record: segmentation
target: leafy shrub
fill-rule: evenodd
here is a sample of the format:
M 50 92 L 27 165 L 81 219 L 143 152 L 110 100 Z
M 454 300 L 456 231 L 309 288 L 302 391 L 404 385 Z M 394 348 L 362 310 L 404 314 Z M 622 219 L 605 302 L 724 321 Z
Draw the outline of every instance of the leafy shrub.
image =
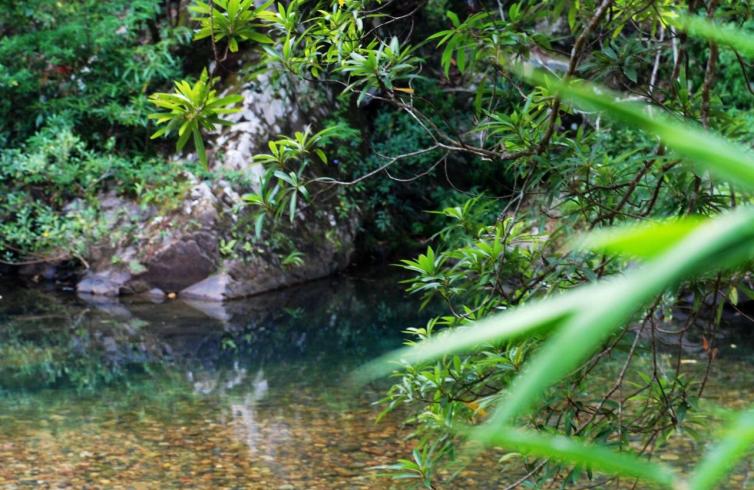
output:
M 549 405 L 549 389 L 593 357 L 615 331 L 648 307 L 653 298 L 691 276 L 703 276 L 717 271 L 748 265 L 754 256 L 750 242 L 754 228 L 754 208 L 749 204 L 738 209 L 706 219 L 693 218 L 668 222 L 653 222 L 605 230 L 587 237 L 582 246 L 640 258 L 646 263 L 620 277 L 595 282 L 551 298 L 529 304 L 475 323 L 470 313 L 465 318 L 466 327 L 434 336 L 429 329 L 419 332 L 422 343 L 389 356 L 375 367 L 380 372 L 391 369 L 394 361 L 410 363 L 405 379 L 419 378 L 429 384 L 427 391 L 435 390 L 445 382 L 431 373 L 439 374 L 437 365 L 428 371 L 416 371 L 416 362 L 452 356 L 453 364 L 448 376 L 456 380 L 467 360 L 461 361 L 457 353 L 484 347 L 485 353 L 503 341 L 509 342 L 507 352 L 520 348 L 520 337 L 526 342 L 542 335 L 548 336 L 542 348 L 531 357 L 526 370 L 514 365 L 507 369 L 512 379 L 506 380 L 507 392 L 495 398 L 494 413 L 469 433 L 472 438 L 484 444 L 497 445 L 559 462 L 565 461 L 603 472 L 647 481 L 668 488 L 708 489 L 714 487 L 754 445 L 754 421 L 751 408 L 733 417 L 720 442 L 710 449 L 686 481 L 669 467 L 641 459 L 627 451 L 617 452 L 602 446 L 585 443 L 582 437 L 562 437 L 546 422 L 540 422 L 538 431 L 513 428 L 525 415 L 542 406 L 543 392 Z M 659 136 L 669 149 L 723 178 L 733 179 L 745 188 L 754 189 L 754 161 L 749 148 L 729 142 L 717 136 L 652 113 L 651 109 L 635 103 L 616 102 L 617 96 L 597 87 L 569 85 L 539 74 L 531 77 L 537 83 L 555 85 L 560 94 L 568 96 L 581 107 L 605 112 L 626 123 Z M 419 291 L 442 261 L 429 254 L 404 264 L 421 275 L 414 287 Z M 393 397 L 415 396 L 404 388 L 411 384 L 405 382 L 393 387 Z M 666 408 L 673 411 L 662 388 Z M 599 403 L 602 408 L 610 398 L 609 394 Z M 650 386 L 656 381 L 646 378 Z
M 205 68 L 196 84 L 191 84 L 184 80 L 175 84 L 175 93 L 155 93 L 150 96 L 150 102 L 166 112 L 151 113 L 148 118 L 156 120 L 157 125 L 164 125 L 153 134 L 152 138 L 178 133 L 176 149 L 181 151 L 189 139 L 193 136 L 194 145 L 198 153 L 200 162 L 207 168 L 207 158 L 200 130 L 212 130 L 217 125 L 230 125 L 229 121 L 222 119 L 221 115 L 235 112 L 239 109 L 229 107 L 243 100 L 240 95 L 230 95 L 223 97 L 217 97 L 217 92 L 213 87 L 220 78 L 214 78 L 210 79 Z
M 129 159 L 111 154 L 104 155 L 89 149 L 82 139 L 73 133 L 70 127 L 60 124 L 45 128 L 27 140 L 24 147 L 0 151 L 0 188 L 5 196 L 0 202 L 0 250 L 4 250 L 4 261 L 11 262 L 43 259 L 66 259 L 85 256 L 89 245 L 108 232 L 99 218 L 99 195 L 109 188 L 122 195 L 138 198 L 143 204 L 155 204 L 167 209 L 178 204 L 187 189 L 181 166 L 154 159 L 135 158 Z
M 264 13 L 274 0 L 269 1 L 257 7 L 253 0 L 211 0 L 207 2 L 198 0 L 190 8 L 195 20 L 199 21 L 201 27 L 194 35 L 195 41 L 211 37 L 213 43 L 222 41 L 227 42 L 228 49 L 235 54 L 239 49 L 239 42 L 250 40 L 260 43 L 271 43 L 272 39 L 257 30 L 264 25 L 257 21 L 264 18 Z
M 651 453 L 675 432 L 695 428 L 687 413 L 696 407 L 708 378 L 688 381 L 681 366 L 679 345 L 674 369 L 628 372 L 645 355 L 658 357 L 657 333 L 679 307 L 689 314 L 682 335 L 701 335 L 709 369 L 717 354 L 710 341 L 719 327 L 726 297 L 732 297 L 737 284 L 751 282 L 742 268 L 750 257 L 750 152 L 701 131 L 680 126 L 675 119 L 697 119 L 704 128 L 718 128 L 732 139 L 751 140 L 750 126 L 724 105 L 715 85 L 720 51 L 726 45 L 749 57 L 752 53 L 751 41 L 739 41 L 733 29 L 684 23 L 678 12 L 687 8 L 717 20 L 747 22 L 751 14 L 741 2 L 663 2 L 652 4 L 629 2 L 443 2 L 448 7 L 440 21 L 437 3 L 417 5 L 347 0 L 336 2 L 290 2 L 268 16 L 269 30 L 277 41 L 265 49 L 266 59 L 298 76 L 339 88 L 352 99 L 336 99 L 349 121 L 361 117 L 361 126 L 380 131 L 397 120 L 402 125 L 396 136 L 370 140 L 369 131 L 362 131 L 363 143 L 395 145 L 380 165 L 349 151 L 355 146 L 331 150 L 345 159 L 341 168 L 310 174 L 310 182 L 330 182 L 358 192 L 377 180 L 371 196 L 379 196 L 391 211 L 408 201 L 412 211 L 435 192 L 450 196 L 439 215 L 451 223 L 435 235 L 432 248 L 401 265 L 416 273 L 409 290 L 444 302 L 447 312 L 412 332 L 418 345 L 388 358 L 403 363 L 386 401 L 388 408 L 409 407 L 419 449 L 399 466 L 399 478 L 415 478 L 420 485 L 432 487 L 432 471 L 458 454 L 458 443 L 469 438 L 485 444 L 521 449 L 539 460 L 517 484 L 568 486 L 593 477 L 592 469 L 683 489 L 686 483 L 671 469 L 642 460 L 632 451 L 636 445 Z M 604 283 L 599 279 L 625 271 L 637 257 L 614 255 L 616 243 L 590 251 L 566 251 L 575 232 L 655 218 L 663 219 L 622 236 L 618 244 L 629 243 L 648 265 Z M 691 488 L 709 488 L 728 469 L 719 455 L 738 458 L 751 443 L 748 412 L 737 423 L 747 433 L 725 440 L 688 482 Z M 442 179 L 433 162 L 435 156 L 460 160 L 464 174 L 475 174 L 474 161 L 487 164 L 496 178 L 486 199 L 479 198 L 478 188 L 458 189 L 448 177 L 445 191 L 435 191 Z M 415 176 L 428 176 L 415 199 L 390 201 L 399 161 L 412 159 L 417 165 Z M 627 354 L 606 388 L 598 372 L 611 369 L 607 360 L 623 349 Z M 595 80 L 621 93 L 610 93 L 567 83 L 576 78 Z M 640 97 L 656 104 L 646 111 L 625 100 Z M 378 215 L 383 203 L 377 199 L 367 209 Z M 374 219 L 389 235 L 395 224 Z M 618 122 L 604 122 L 603 111 L 617 115 Z M 533 76 L 535 67 L 555 76 Z M 643 331 L 651 332 L 651 341 L 641 343 Z M 395 366 L 382 364 L 377 371 L 387 373 Z M 295 193 L 303 176 L 287 187 Z M 460 200 L 447 187 L 469 197 Z M 638 325 L 634 331 L 625 324 L 633 319 Z M 701 170 L 683 163 L 696 160 Z M 620 390 L 636 382 L 638 390 Z
M 163 2 L 156 0 L 122 0 L 103 2 L 92 0 L 65 2 L 36 0 L 22 4 L 5 1 L 0 9 L 0 88 L 0 141 L 5 140 L 7 146 L 16 146 L 53 119 L 62 117 L 88 139 L 90 144 L 98 144 L 115 135 L 117 145 L 143 150 L 148 112 L 146 92 L 182 75 L 182 60 L 176 51 L 190 39 L 190 32 L 185 28 L 169 26 L 162 12 Z

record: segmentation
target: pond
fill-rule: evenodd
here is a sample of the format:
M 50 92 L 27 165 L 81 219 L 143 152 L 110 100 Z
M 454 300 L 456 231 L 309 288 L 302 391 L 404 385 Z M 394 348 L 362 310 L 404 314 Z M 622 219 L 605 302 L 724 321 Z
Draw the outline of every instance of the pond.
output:
M 357 275 L 340 276 L 261 296 L 223 304 L 170 300 L 160 304 L 144 299 L 79 298 L 70 293 L 21 287 L 11 282 L 0 286 L 0 488 L 274 488 L 281 489 L 388 488 L 394 483 L 381 477 L 374 467 L 391 463 L 410 454 L 412 443 L 398 413 L 375 423 L 380 407 L 373 405 L 384 394 L 384 383 L 355 390 L 345 381 L 356 366 L 402 344 L 404 328 L 424 324 L 415 300 L 404 295 L 395 275 L 369 271 Z M 728 406 L 743 405 L 751 396 L 738 388 L 751 386 L 751 352 L 737 346 L 737 350 L 714 368 L 712 377 L 723 385 L 713 396 Z M 494 457 L 470 466 L 444 488 L 497 488 L 517 475 L 493 469 Z M 662 458 L 673 461 L 698 449 L 681 441 Z M 748 467 L 736 473 L 733 488 L 747 486 Z
M 392 463 L 411 452 L 398 416 L 375 423 L 380 409 L 372 404 L 381 397 L 385 385 L 354 390 L 345 381 L 356 366 L 402 343 L 402 329 L 425 322 L 417 314 L 417 302 L 405 296 L 394 275 L 370 273 L 318 281 L 287 290 L 224 304 L 176 300 L 158 304 L 142 299 L 114 300 L 26 288 L 10 283 L 0 287 L 0 487 L 85 488 L 384 488 L 386 484 L 371 467 Z

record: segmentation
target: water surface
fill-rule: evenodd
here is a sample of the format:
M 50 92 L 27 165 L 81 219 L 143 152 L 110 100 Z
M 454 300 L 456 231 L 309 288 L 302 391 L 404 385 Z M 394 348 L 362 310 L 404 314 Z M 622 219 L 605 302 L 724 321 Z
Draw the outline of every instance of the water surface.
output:
M 354 366 L 401 343 L 401 329 L 418 323 L 414 302 L 404 298 L 394 278 L 336 278 L 225 305 L 175 300 L 160 305 L 137 299 L 122 302 L 29 290 L 9 285 L 2 289 L 0 316 L 3 332 L 3 361 L 0 365 L 0 484 L 7 486 L 134 488 L 298 488 L 367 487 L 374 485 L 369 467 L 390 462 L 406 449 L 397 421 L 374 424 L 377 409 L 370 404 L 381 395 L 374 386 L 355 391 L 343 382 Z
M 354 390 L 345 381 L 356 366 L 402 344 L 404 328 L 423 324 L 416 301 L 403 295 L 396 276 L 368 273 L 349 277 L 341 276 L 224 305 L 176 300 L 156 304 L 145 299 L 111 300 L 21 287 L 9 281 L 0 287 L 0 488 L 235 488 L 270 489 L 390 488 L 394 483 L 378 476 L 375 466 L 390 464 L 410 453 L 412 445 L 399 413 L 375 423 L 385 384 Z M 750 388 L 754 379 L 751 351 L 736 344 L 712 370 L 712 399 L 738 409 L 751 402 Z M 498 488 L 520 476 L 521 468 L 509 472 L 492 469 L 498 455 L 491 454 L 439 488 Z M 688 465 L 703 448 L 681 437 L 660 455 L 672 464 Z M 743 464 L 725 488 L 748 488 L 748 464 Z

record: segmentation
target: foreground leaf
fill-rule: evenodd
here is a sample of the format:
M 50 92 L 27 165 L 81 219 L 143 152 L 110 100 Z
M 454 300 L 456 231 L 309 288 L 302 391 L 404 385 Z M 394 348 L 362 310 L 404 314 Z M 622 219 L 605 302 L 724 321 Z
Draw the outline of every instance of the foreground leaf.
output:
M 604 447 L 587 444 L 576 438 L 549 435 L 534 431 L 528 431 L 505 427 L 495 431 L 490 440 L 496 445 L 512 449 L 518 452 L 575 464 L 605 473 L 636 478 L 668 487 L 672 487 L 678 479 L 674 471 L 666 465 L 651 462 L 628 453 L 620 453 Z
M 733 469 L 740 460 L 749 453 L 754 445 L 754 407 L 738 415 L 738 416 L 731 426 L 727 428 L 725 436 L 707 454 L 698 465 L 691 479 L 689 489 L 694 490 L 703 490 L 712 489 L 729 471 Z
M 487 342 L 506 340 L 549 330 L 559 325 L 583 303 L 589 299 L 591 293 L 587 287 L 549 299 L 535 302 L 526 306 L 490 317 L 465 327 L 460 327 L 456 330 L 443 332 L 417 345 L 404 348 L 381 357 L 361 368 L 356 373 L 356 379 L 362 383 L 388 374 L 397 367 L 396 363 L 415 363 L 433 359 L 448 354 L 471 350 Z
M 530 361 L 527 369 L 513 381 L 508 393 L 502 400 L 491 419 L 475 431 L 475 437 L 488 442 L 497 427 L 508 425 L 517 417 L 526 414 L 546 389 L 568 375 L 584 361 L 616 330 L 627 323 L 634 314 L 654 297 L 686 277 L 740 264 L 754 255 L 754 207 L 748 206 L 710 220 L 660 256 L 620 278 L 599 282 L 589 288 L 594 294 L 590 302 L 569 318 Z
M 547 388 L 566 376 L 600 346 L 607 337 L 625 323 L 654 296 L 688 276 L 740 264 L 754 255 L 754 207 L 746 206 L 709 220 L 654 260 L 622 277 L 602 281 L 570 291 L 552 299 L 532 303 L 509 312 L 493 316 L 476 324 L 439 335 L 414 347 L 403 349 L 383 357 L 361 369 L 357 374 L 359 381 L 365 381 L 389 373 L 397 362 L 415 363 L 432 360 L 447 354 L 471 349 L 485 342 L 499 341 L 550 329 L 557 330 L 520 376 L 515 379 L 507 395 L 499 405 L 493 417 L 474 432 L 474 438 L 490 443 L 498 427 L 509 425 L 514 418 L 526 413 Z
M 754 37 L 750 34 L 731 26 L 718 24 L 714 23 L 703 17 L 698 16 L 680 15 L 678 16 L 666 16 L 665 20 L 669 23 L 695 37 L 700 37 L 719 44 L 728 46 L 750 57 L 754 55 Z
M 749 147 L 731 141 L 693 125 L 683 123 L 667 114 L 663 113 L 662 109 L 634 101 L 622 100 L 620 95 L 606 89 L 582 82 L 574 83 L 566 83 L 541 72 L 531 71 L 521 73 L 524 77 L 537 84 L 549 86 L 561 95 L 584 109 L 608 113 L 611 118 L 625 123 L 659 137 L 662 142 L 674 151 L 721 178 L 750 189 L 754 189 L 754 155 Z
M 628 225 L 597 230 L 586 235 L 574 243 L 574 248 L 593 250 L 645 259 L 651 259 L 666 251 L 699 227 L 705 220 L 700 217 L 690 216 L 679 219 L 660 221 L 652 221 L 640 223 L 633 223 Z

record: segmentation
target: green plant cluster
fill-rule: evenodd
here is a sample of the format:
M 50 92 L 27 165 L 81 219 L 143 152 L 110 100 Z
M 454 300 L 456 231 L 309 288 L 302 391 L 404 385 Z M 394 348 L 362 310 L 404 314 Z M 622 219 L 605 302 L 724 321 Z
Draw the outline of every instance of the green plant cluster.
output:
M 262 21 L 273 42 L 265 46 L 266 62 L 302 79 L 337 88 L 336 115 L 361 132 L 361 139 L 346 146 L 325 148 L 327 165 L 291 167 L 273 155 L 264 162 L 277 187 L 274 196 L 301 196 L 310 203 L 339 191 L 354 197 L 386 238 L 400 230 L 426 231 L 415 210 L 436 203 L 442 210 L 430 216 L 446 220 L 425 252 L 400 264 L 415 274 L 408 290 L 444 304 L 447 312 L 411 332 L 413 347 L 388 358 L 401 364 L 385 401 L 386 409 L 409 409 L 418 447 L 413 458 L 390 468 L 398 479 L 433 488 L 433 471 L 456 458 L 468 439 L 524 453 L 528 475 L 518 483 L 536 487 L 612 484 L 619 475 L 673 488 L 712 488 L 751 445 L 749 412 L 736 419 L 741 434 L 726 436 L 686 481 L 673 470 L 644 460 L 676 434 L 695 434 L 707 376 L 689 372 L 682 365 L 684 338 L 700 342 L 706 366 L 712 366 L 719 350 L 715 344 L 726 305 L 737 306 L 738 291 L 751 290 L 749 272 L 751 150 L 734 143 L 751 141 L 749 61 L 752 43 L 742 33 L 751 17 L 750 5 L 741 2 L 597 1 L 428 2 L 412 5 L 353 0 L 308 2 L 296 0 L 269 8 Z M 271 218 L 294 217 L 290 199 L 281 199 L 266 215 Z M 675 331 L 671 356 L 663 357 L 659 334 Z M 573 245 L 578 233 L 607 229 L 588 236 L 580 248 Z M 598 82 L 599 87 L 569 83 L 577 78 Z M 377 372 L 385 374 L 396 366 L 381 364 Z M 684 125 L 679 121 L 694 121 L 705 130 Z M 465 189 L 452 177 L 466 175 Z M 741 60 L 735 72 L 726 60 Z M 648 264 L 633 272 L 637 260 Z M 398 215 L 408 223 L 390 222 Z M 407 188 L 418 196 L 400 195 Z M 396 211 L 408 203 L 406 215 Z
M 222 114 L 229 114 L 238 111 L 232 105 L 241 101 L 242 97 L 238 95 L 230 95 L 223 97 L 218 97 L 217 92 L 213 87 L 220 79 L 216 77 L 210 79 L 205 68 L 196 83 L 191 84 L 186 81 L 175 82 L 175 93 L 155 93 L 150 96 L 150 102 L 165 112 L 151 113 L 148 118 L 155 120 L 157 125 L 164 125 L 152 135 L 153 139 L 164 135 L 168 135 L 174 132 L 178 134 L 176 149 L 180 152 L 192 136 L 201 163 L 208 167 L 207 157 L 200 130 L 212 130 L 217 125 L 230 125 L 228 121 L 221 118 Z
M 59 262 L 87 257 L 89 246 L 110 234 L 112 224 L 105 220 L 101 211 L 100 198 L 108 191 L 134 199 L 144 206 L 153 205 L 166 212 L 178 205 L 188 189 L 185 169 L 156 158 L 135 157 L 127 158 L 111 154 L 94 151 L 65 124 L 46 127 L 28 139 L 22 147 L 0 151 L 0 191 L 4 194 L 0 206 L 0 248 L 3 252 L 2 261 L 11 264 L 49 260 Z
M 60 2 L 49 0 L 22 3 L 4 1 L 0 10 L 0 90 L 3 95 L 0 102 L 0 145 L 13 146 L 23 141 L 54 118 L 63 118 L 90 141 L 96 144 L 116 136 L 116 147 L 144 149 L 148 112 L 147 95 L 151 90 L 183 75 L 182 58 L 178 51 L 190 38 L 190 30 L 172 26 L 162 13 L 163 2 L 155 0 L 120 1 L 82 1 Z
M 187 189 L 187 181 L 182 172 L 198 171 L 191 166 L 168 165 L 159 147 L 149 142 L 148 114 L 154 110 L 147 101 L 150 92 L 182 77 L 190 59 L 186 51 L 192 32 L 185 25 L 187 17 L 170 2 L 150 0 L 98 2 L 86 0 L 65 2 L 37 0 L 29 2 L 0 1 L 0 190 L 3 196 L 0 200 L 0 252 L 3 262 L 17 264 L 74 259 L 84 264 L 90 244 L 107 236 L 109 223 L 104 223 L 98 200 L 108 192 L 165 210 L 174 208 Z

